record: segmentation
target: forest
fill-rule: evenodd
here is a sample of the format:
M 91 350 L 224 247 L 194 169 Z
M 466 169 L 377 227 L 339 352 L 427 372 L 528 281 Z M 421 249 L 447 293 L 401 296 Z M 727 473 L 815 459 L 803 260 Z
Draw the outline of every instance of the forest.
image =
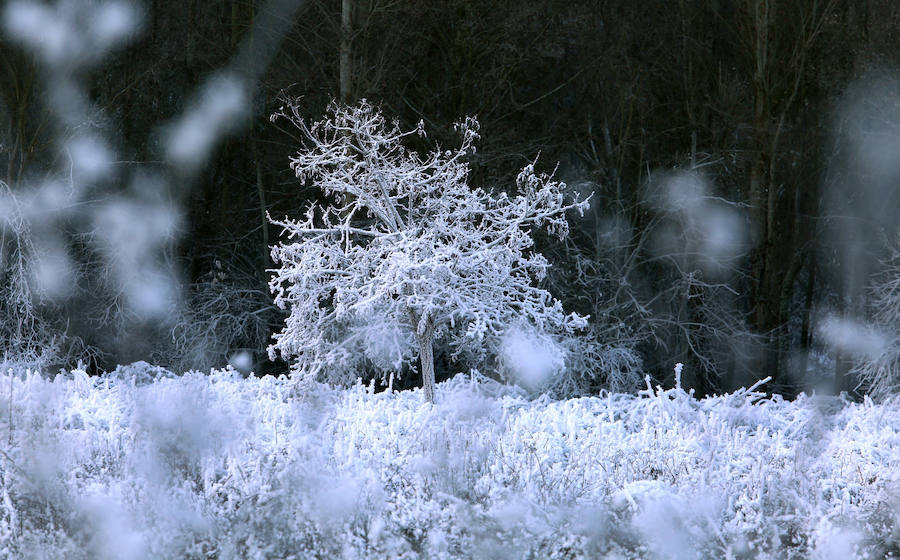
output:
M 891 294 L 878 292 L 897 271 L 898 161 L 898 7 L 892 1 L 574 2 L 538 1 L 520 7 L 494 2 L 447 1 L 235 2 L 121 4 L 134 26 L 115 45 L 85 44 L 86 53 L 36 56 L 8 17 L 2 45 L 2 180 L 20 201 L 51 182 L 89 191 L 30 231 L 42 266 L 65 263 L 67 286 L 31 286 L 34 319 L 59 348 L 42 359 L 53 368 L 85 360 L 92 372 L 143 359 L 180 371 L 223 365 L 234 352 L 249 351 L 258 372 L 273 372 L 285 367 L 265 360 L 265 346 L 282 320 L 268 289 L 269 249 L 280 233 L 266 218 L 294 215 L 316 194 L 293 178 L 287 159 L 300 147 L 291 130 L 269 118 L 287 98 L 300 98 L 304 116 L 315 120 L 334 99 L 347 105 L 364 98 L 409 129 L 424 120 L 430 134 L 416 148 L 458 143 L 451 125 L 468 115 L 479 119 L 481 140 L 469 160 L 471 187 L 512 188 L 518 170 L 532 162 L 579 193 L 593 193 L 591 208 L 565 241 L 536 240 L 553 265 L 547 281 L 567 308 L 593 317 L 590 336 L 641 361 L 641 370 L 663 380 L 676 360 L 689 365 L 686 383 L 703 393 L 728 390 L 771 375 L 773 390 L 789 395 L 818 386 L 864 393 L 867 377 L 839 327 L 871 325 Z M 147 266 L 172 279 L 174 296 L 179 310 L 144 315 L 129 303 L 123 280 L 91 240 L 118 226 L 90 217 L 137 181 L 158 184 L 158 246 L 146 247 Z M 72 150 L 111 160 L 89 189 L 72 184 Z M 176 123 L 199 130 L 183 141 L 215 137 L 187 164 L 164 141 Z M 673 189 L 693 189 L 701 204 L 696 216 L 658 198 Z M 465 364 L 439 363 L 439 374 L 451 375 Z M 3 264 L 8 287 L 13 258 Z M 8 235 L 4 254 L 16 254 Z
M 0 557 L 44 556 L 157 558 L 414 557 L 666 557 L 674 549 L 684 557 L 897 557 L 900 487 L 889 466 L 899 447 L 897 396 L 900 385 L 900 4 L 893 0 L 477 0 L 6 0 L 0 13 L 0 393 Z M 674 515 L 685 519 L 658 532 L 647 529 Z M 293 513 L 296 519 L 278 529 L 272 521 Z

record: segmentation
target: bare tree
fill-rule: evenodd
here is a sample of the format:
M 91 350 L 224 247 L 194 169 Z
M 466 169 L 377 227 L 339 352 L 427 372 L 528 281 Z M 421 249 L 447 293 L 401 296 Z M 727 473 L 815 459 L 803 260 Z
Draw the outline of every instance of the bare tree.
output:
M 883 269 L 875 278 L 870 288 L 872 315 L 872 328 L 861 333 L 868 336 L 867 344 L 860 345 L 864 351 L 851 369 L 851 373 L 856 375 L 869 394 L 876 398 L 884 398 L 897 393 L 900 388 L 900 235 L 898 235 L 892 256 L 883 262 Z
M 39 276 L 54 271 L 42 270 L 41 261 L 47 257 L 34 242 L 29 217 L 18 199 L 6 183 L 0 182 L 0 315 L 4 316 L 0 324 L 0 356 L 3 364 L 11 363 L 38 371 L 45 371 L 52 366 L 74 363 L 78 360 L 90 361 L 97 358 L 97 351 L 86 346 L 80 338 L 69 336 L 62 321 L 52 319 L 60 316 L 53 300 L 43 288 L 45 284 Z

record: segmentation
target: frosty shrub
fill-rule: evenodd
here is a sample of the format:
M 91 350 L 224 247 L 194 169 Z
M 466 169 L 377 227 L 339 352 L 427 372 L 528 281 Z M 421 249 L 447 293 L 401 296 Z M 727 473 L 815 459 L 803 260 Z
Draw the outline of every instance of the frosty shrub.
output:
M 44 342 L 35 308 L 31 285 L 28 278 L 29 272 L 28 260 L 34 249 L 27 223 L 19 209 L 16 197 L 5 183 L 0 182 L 0 207 L 4 215 L 0 215 L 0 264 L 0 311 L 4 317 L 0 325 L 0 347 L 5 359 L 24 360 L 37 366 L 40 362 L 41 347 Z
M 264 348 L 278 312 L 266 291 L 256 287 L 256 279 L 228 267 L 224 270 L 218 259 L 215 263 L 215 271 L 187 287 L 185 295 L 187 305 L 180 306 L 172 320 L 171 337 L 166 344 L 156 348 L 152 356 L 154 363 L 161 364 L 174 371 L 183 372 L 191 369 L 202 371 L 225 365 L 237 353 L 245 349 Z M 253 368 L 253 361 L 248 355 L 247 363 L 237 368 L 247 374 Z
M 526 166 L 518 176 L 515 195 L 469 188 L 466 158 L 478 136 L 478 122 L 470 117 L 457 125 L 463 141 L 454 151 L 437 149 L 423 156 L 403 144 L 411 136 L 424 134 L 422 122 L 416 130 L 403 131 L 365 101 L 349 108 L 332 103 L 323 119 L 310 125 L 301 117 L 298 103 L 294 100 L 272 117 L 289 119 L 301 132 L 303 145 L 290 163 L 301 183 L 319 188 L 329 202 L 310 205 L 302 219 L 273 220 L 291 240 L 272 247 L 272 258 L 278 266 L 270 283 L 277 305 L 291 313 L 268 353 L 293 360 L 296 373 L 336 379 L 368 364 L 384 370 L 398 370 L 419 354 L 426 399 L 433 403 L 433 340 L 443 338 L 454 352 L 482 351 L 487 342 L 499 340 L 512 325 L 526 323 L 539 331 L 572 331 L 585 326 L 587 317 L 565 313 L 559 301 L 535 283 L 547 272 L 548 261 L 533 249 L 532 229 L 543 228 L 561 238 L 568 234 L 566 211 L 586 209 L 587 200 L 566 201 L 561 190 L 565 185 Z
M 586 339 L 572 341 L 574 347 L 570 353 L 581 366 L 567 369 L 555 382 L 560 395 L 586 394 L 604 388 L 617 391 L 632 390 L 644 371 L 658 372 L 667 370 L 669 362 L 680 361 L 690 366 L 688 384 L 704 391 L 718 391 L 751 369 L 753 349 L 763 340 L 750 332 L 740 300 L 740 264 L 750 247 L 738 204 L 717 196 L 714 183 L 693 167 L 653 173 L 634 199 L 617 200 L 607 190 L 581 221 L 571 223 L 570 237 L 543 252 L 554 265 L 548 276 L 549 288 L 562 295 L 564 307 L 592 316 L 591 328 Z M 570 189 L 604 191 L 591 181 L 577 182 L 577 174 Z M 630 215 L 640 223 L 631 223 Z
M 604 343 L 596 326 L 592 325 L 586 336 L 573 336 L 564 338 L 562 344 L 566 352 L 566 362 L 564 372 L 552 379 L 549 389 L 560 398 L 571 396 L 589 394 L 600 378 L 606 387 L 609 391 L 630 393 L 634 392 L 640 384 L 643 367 L 643 361 L 634 348 L 627 344 L 608 343 Z

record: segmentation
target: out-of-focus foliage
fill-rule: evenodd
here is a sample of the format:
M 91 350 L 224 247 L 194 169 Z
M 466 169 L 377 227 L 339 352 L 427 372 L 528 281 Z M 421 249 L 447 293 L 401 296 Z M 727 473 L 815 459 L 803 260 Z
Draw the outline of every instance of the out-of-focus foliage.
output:
M 40 344 L 58 363 L 73 365 L 82 358 L 94 368 L 110 368 L 117 362 L 145 358 L 183 369 L 224 365 L 242 347 L 260 350 L 269 336 L 266 313 L 274 308 L 263 299 L 248 304 L 246 295 L 260 293 L 260 282 L 244 271 L 242 287 L 229 284 L 216 297 L 204 292 L 202 278 L 184 286 L 184 263 L 177 257 L 177 242 L 186 229 L 181 208 L 194 176 L 202 170 L 221 141 L 246 124 L 248 75 L 235 69 L 214 74 L 181 115 L 157 114 L 137 132 L 141 138 L 127 137 L 124 122 L 106 111 L 104 96 L 92 87 L 91 74 L 108 63 L 113 53 L 141 35 L 148 12 L 129 0 L 36 2 L 19 0 L 5 4 L 2 14 L 5 37 L 31 57 L 15 55 L 11 43 L 1 51 L 11 82 L 4 90 L 2 117 L 6 136 L 0 137 L 0 150 L 8 156 L 7 173 L 13 185 L 0 201 L 0 220 L 6 221 L 23 249 L 10 251 L 10 258 L 26 259 L 29 293 L 16 300 L 20 310 L 36 319 L 17 323 L 31 338 L 76 341 L 79 334 L 92 344 L 91 352 L 52 349 L 49 341 Z M 151 161 L 129 160 L 125 154 L 149 139 L 162 140 L 165 148 Z
M 37 371 L 47 371 L 76 361 L 96 357 L 97 349 L 86 348 L 82 340 L 67 335 L 65 323 L 57 315 L 54 319 L 53 291 L 41 279 L 54 272 L 46 262 L 54 257 L 45 248 L 37 246 L 32 236 L 30 216 L 25 215 L 16 194 L 4 183 L 0 182 L 0 318 L 0 364 L 31 368 Z
M 437 406 L 423 406 L 419 391 L 374 393 L 363 385 L 341 390 L 317 384 L 300 396 L 288 378 L 245 379 L 233 370 L 178 376 L 140 362 L 97 378 L 78 370 L 50 379 L 22 370 L 0 374 L 0 433 L 5 441 L 0 456 L 0 558 L 61 557 L 74 559 L 217 558 L 520 558 L 811 558 L 842 552 L 844 558 L 883 558 L 898 554 L 898 481 L 895 462 L 900 450 L 900 410 L 895 400 L 878 404 L 804 395 L 791 402 L 750 389 L 700 400 L 680 389 L 647 388 L 638 395 L 611 394 L 563 401 L 525 399 L 513 389 L 481 377 L 460 376 L 437 386 Z

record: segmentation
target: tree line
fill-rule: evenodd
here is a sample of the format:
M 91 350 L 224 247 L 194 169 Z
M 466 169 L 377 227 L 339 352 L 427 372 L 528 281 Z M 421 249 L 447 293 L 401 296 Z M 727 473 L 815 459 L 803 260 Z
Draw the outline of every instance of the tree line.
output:
M 424 120 L 430 135 L 410 142 L 423 152 L 455 142 L 452 124 L 467 115 L 479 117 L 482 139 L 469 161 L 472 187 L 510 188 L 522 167 L 533 162 L 580 193 L 594 193 L 591 208 L 582 220 L 572 220 L 567 241 L 538 237 L 538 246 L 553 264 L 546 282 L 568 310 L 592 317 L 591 336 L 608 346 L 595 364 L 632 368 L 637 355 L 642 369 L 664 381 L 675 361 L 685 363 L 684 383 L 704 392 L 726 390 L 771 375 L 775 390 L 788 394 L 810 388 L 806 373 L 820 356 L 827 358 L 830 390 L 854 390 L 857 360 L 852 347 L 828 344 L 828 321 L 867 325 L 894 295 L 875 300 L 871 287 L 896 259 L 900 133 L 900 7 L 890 0 L 719 0 L 712 2 L 587 0 L 514 3 L 503 0 L 423 2 L 409 0 L 199 1 L 143 3 L 141 30 L 127 46 L 74 77 L 89 93 L 94 125 L 115 142 L 117 166 L 148 168 L 167 177 L 171 197 L 184 203 L 185 215 L 171 259 L 184 283 L 186 305 L 177 318 L 116 324 L 108 319 L 118 304 L 102 290 L 85 290 L 44 306 L 44 315 L 67 318 L 65 330 L 98 350 L 95 367 L 153 357 L 172 366 L 204 367 L 239 348 L 261 353 L 282 319 L 268 292 L 269 249 L 279 234 L 265 217 L 293 216 L 317 194 L 297 183 L 287 159 L 299 146 L 293 131 L 269 120 L 286 95 L 299 100 L 311 121 L 321 116 L 332 99 L 351 104 L 366 98 L 408 130 Z M 0 45 L 0 178 L 16 193 L 64 165 L 58 147 L 60 127 L 48 110 L 49 75 L 15 42 L 4 36 Z M 168 166 L 160 130 L 191 103 L 192 95 L 224 66 L 248 79 L 247 110 L 204 167 L 188 172 Z M 85 263 L 91 258 L 73 224 L 64 240 Z

